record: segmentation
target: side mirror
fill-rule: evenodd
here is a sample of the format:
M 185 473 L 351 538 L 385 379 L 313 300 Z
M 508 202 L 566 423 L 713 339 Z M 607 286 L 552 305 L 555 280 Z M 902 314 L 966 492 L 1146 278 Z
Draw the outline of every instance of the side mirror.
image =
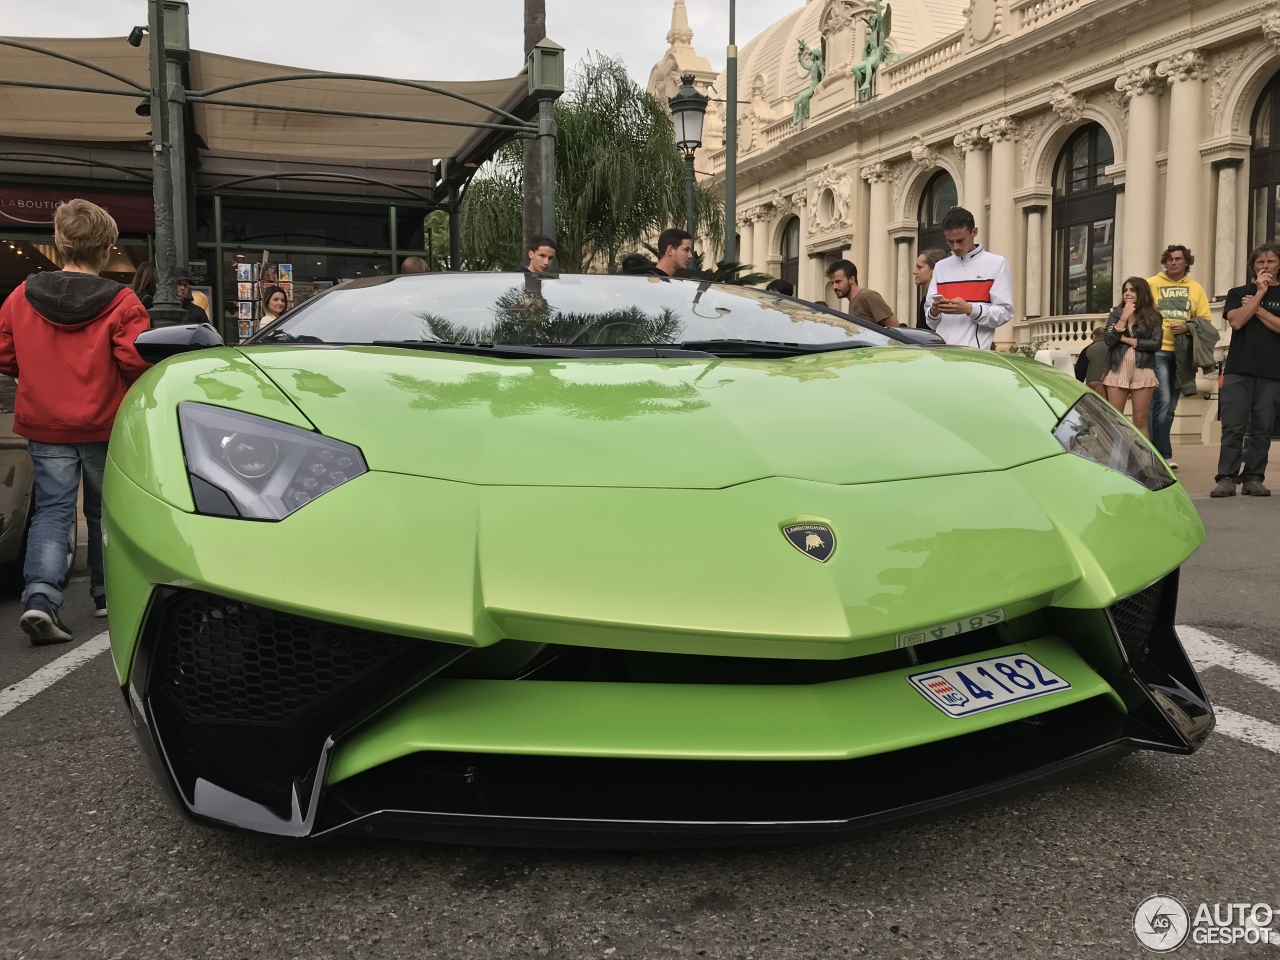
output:
M 213 326 L 207 323 L 201 323 L 153 328 L 142 332 L 135 340 L 135 347 L 144 361 L 154 364 L 181 353 L 225 345 L 223 340 Z

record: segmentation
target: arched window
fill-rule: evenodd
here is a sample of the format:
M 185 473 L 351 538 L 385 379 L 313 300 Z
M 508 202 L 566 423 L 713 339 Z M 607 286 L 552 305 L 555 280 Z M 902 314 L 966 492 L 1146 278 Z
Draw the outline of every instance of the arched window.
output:
M 920 203 L 918 215 L 918 239 L 917 252 L 932 248 L 946 249 L 947 245 L 942 231 L 941 222 L 949 210 L 958 205 L 957 187 L 951 175 L 944 171 L 940 171 L 932 177 L 926 186 Z
M 788 281 L 793 285 L 793 289 L 798 289 L 800 245 L 800 222 L 798 217 L 792 217 L 786 224 L 783 231 L 781 242 L 781 264 L 780 271 L 781 279 Z
M 1252 126 L 1252 145 L 1250 158 L 1250 234 L 1252 245 L 1273 241 L 1280 236 L 1280 210 L 1277 201 L 1280 195 L 1280 130 L 1280 73 L 1266 85 L 1255 110 Z
M 1059 156 L 1055 170 L 1053 212 L 1053 313 L 1060 314 L 1105 313 L 1113 304 L 1114 237 L 1115 231 L 1115 187 L 1104 169 L 1114 162 L 1113 146 L 1107 133 L 1099 124 L 1091 123 L 1072 134 Z

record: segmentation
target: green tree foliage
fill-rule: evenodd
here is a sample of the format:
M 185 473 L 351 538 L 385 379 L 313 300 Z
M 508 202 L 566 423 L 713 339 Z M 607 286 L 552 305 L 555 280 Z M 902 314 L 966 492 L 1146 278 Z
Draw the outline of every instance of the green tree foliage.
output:
M 601 56 L 583 61 L 570 76 L 567 91 L 557 104 L 556 182 L 558 259 L 561 272 L 583 272 L 598 260 L 614 273 L 621 257 L 668 226 L 683 226 L 685 217 L 685 169 L 666 106 L 634 83 L 620 61 Z M 521 188 L 523 174 L 521 145 L 509 143 L 470 183 L 464 195 L 461 216 L 464 265 L 473 270 L 518 269 L 523 266 Z M 699 184 L 696 191 L 699 242 L 715 247 L 723 240 L 723 204 L 715 194 Z

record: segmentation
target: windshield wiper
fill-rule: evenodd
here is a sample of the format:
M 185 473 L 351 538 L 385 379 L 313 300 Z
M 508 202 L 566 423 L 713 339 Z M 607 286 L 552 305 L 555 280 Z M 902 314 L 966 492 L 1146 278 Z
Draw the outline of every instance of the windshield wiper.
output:
M 320 338 L 307 335 L 295 335 L 279 329 L 274 329 L 254 338 L 253 342 L 274 342 L 297 343 L 326 343 Z
M 394 347 L 498 357 L 508 359 L 589 358 L 664 358 L 703 359 L 712 358 L 714 354 L 680 345 L 608 345 L 604 346 L 532 345 L 481 343 L 462 343 L 447 341 L 402 340 L 398 341 L 373 341 L 370 346 Z
M 719 357 L 790 357 L 868 347 L 873 344 L 855 340 L 818 344 L 807 344 L 734 339 L 686 340 L 679 345 L 684 349 L 709 352 Z

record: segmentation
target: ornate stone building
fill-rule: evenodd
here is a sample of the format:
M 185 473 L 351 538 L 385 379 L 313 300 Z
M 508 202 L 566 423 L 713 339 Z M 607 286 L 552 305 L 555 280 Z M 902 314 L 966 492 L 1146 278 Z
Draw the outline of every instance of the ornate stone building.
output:
M 940 245 L 939 214 L 957 201 L 975 212 L 985 245 L 1011 259 L 1017 321 L 1001 329 L 997 344 L 1046 345 L 1076 352 L 1115 299 L 1124 276 L 1154 274 L 1164 245 L 1184 242 L 1197 254 L 1193 274 L 1217 300 L 1245 278 L 1249 246 L 1280 236 L 1280 0 L 937 0 L 893 0 L 889 48 L 900 58 L 879 67 L 872 96 L 860 95 L 851 68 L 862 56 L 874 0 L 810 0 L 745 45 L 739 59 L 738 231 L 743 260 L 796 281 L 801 298 L 831 299 L 824 264 L 843 255 L 857 263 L 865 284 L 882 292 L 901 318 L 914 318 L 917 293 L 909 272 L 919 249 Z M 801 43 L 823 51 L 827 71 L 811 97 L 809 119 L 793 125 L 792 100 L 810 84 L 810 72 L 797 61 Z M 1205 404 L 1183 403 L 1175 430 L 1186 440 L 1211 434 Z M 709 137 L 700 169 L 719 179 L 724 169 L 724 140 Z M 724 77 L 709 85 L 722 119 Z M 650 83 L 657 90 L 667 74 L 659 64 Z

